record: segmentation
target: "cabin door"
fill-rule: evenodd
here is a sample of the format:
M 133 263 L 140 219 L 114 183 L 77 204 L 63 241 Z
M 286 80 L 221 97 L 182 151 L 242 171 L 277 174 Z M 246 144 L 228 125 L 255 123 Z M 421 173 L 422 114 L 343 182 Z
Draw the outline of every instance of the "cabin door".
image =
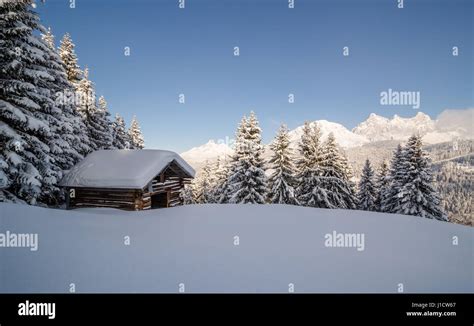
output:
M 151 207 L 152 209 L 157 208 L 164 208 L 168 207 L 168 192 L 163 192 L 161 193 L 155 194 L 151 196 Z

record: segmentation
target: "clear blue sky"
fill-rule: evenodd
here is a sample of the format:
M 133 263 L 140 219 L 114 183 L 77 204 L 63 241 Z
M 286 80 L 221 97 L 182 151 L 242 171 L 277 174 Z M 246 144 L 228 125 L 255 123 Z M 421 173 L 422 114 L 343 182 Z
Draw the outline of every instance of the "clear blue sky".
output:
M 389 117 L 395 115 L 412 116 L 417 112 L 409 107 L 389 107 L 380 105 L 380 92 L 388 89 L 421 91 L 421 111 L 435 117 L 446 108 L 464 109 L 473 106 L 473 0 L 404 0 L 405 9 L 398 9 L 396 0 L 353 0 L 339 1 L 295 0 L 296 9 L 288 9 L 287 0 L 186 0 L 186 9 L 178 9 L 178 0 L 76 0 L 76 9 L 69 9 L 69 0 L 47 0 L 45 4 L 39 3 L 37 9 L 44 25 L 51 27 L 58 43 L 64 33 L 69 32 L 75 42 L 80 66 L 88 66 L 98 94 L 106 97 L 112 114 L 121 113 L 129 123 L 133 114 L 137 114 L 148 147 L 183 151 L 212 139 L 233 137 L 236 126 L 242 115 L 254 110 L 259 117 L 265 142 L 271 139 L 280 123 L 285 121 L 292 129 L 307 120 L 325 119 L 341 123 L 350 129 L 362 121 L 372 112 Z M 345 45 L 350 47 L 350 57 L 344 57 L 341 50 Z M 185 93 L 186 104 L 178 104 L 178 93 Z M 452 46 L 459 46 L 459 57 L 452 57 Z M 288 93 L 295 93 L 295 104 L 288 104 Z M 131 46 L 131 57 L 124 56 L 124 46 Z M 240 57 L 233 56 L 233 46 L 240 46 Z

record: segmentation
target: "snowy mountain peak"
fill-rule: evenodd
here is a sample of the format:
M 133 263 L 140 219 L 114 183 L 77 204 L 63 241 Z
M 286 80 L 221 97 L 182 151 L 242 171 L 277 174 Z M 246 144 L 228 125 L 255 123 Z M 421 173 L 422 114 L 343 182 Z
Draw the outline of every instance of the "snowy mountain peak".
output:
M 367 119 L 366 121 L 375 121 L 373 122 L 380 121 L 386 121 L 390 120 L 386 118 L 378 115 L 374 113 L 371 113 Z
M 413 119 L 419 121 L 432 121 L 430 116 L 422 112 L 418 112 Z
M 211 138 L 208 142 L 200 146 L 195 147 L 185 152 L 181 153 L 181 157 L 191 164 L 195 169 L 197 169 L 204 165 L 206 161 L 211 162 L 215 161 L 218 157 L 220 158 L 224 158 L 233 154 L 233 151 L 229 145 L 225 143 L 221 142 L 217 142 Z
M 216 145 L 217 144 L 214 139 L 210 139 L 205 145 L 210 146 Z
M 375 113 L 370 113 L 370 114 L 367 120 L 383 119 L 387 119 L 383 117 L 378 115 Z
M 387 121 L 402 121 L 406 122 L 419 121 L 426 121 L 428 122 L 433 121 L 430 116 L 420 111 L 414 116 L 409 118 L 405 118 L 395 114 L 392 119 L 388 119 L 377 115 L 373 113 L 368 117 L 375 116 Z
M 335 137 L 337 142 L 343 147 L 353 147 L 362 145 L 368 141 L 364 136 L 357 135 L 352 132 L 339 123 L 336 123 L 325 120 L 319 120 L 311 122 L 312 127 L 316 122 L 321 131 L 322 138 L 323 142 L 332 131 Z M 303 133 L 303 126 L 300 126 L 289 132 L 290 140 L 293 145 L 297 145 L 300 140 Z
M 392 119 L 385 118 L 372 113 L 367 120 L 359 124 L 353 131 L 356 135 L 365 136 L 370 141 L 395 140 L 404 140 L 414 133 L 418 133 L 424 135 L 434 130 L 435 126 L 435 121 L 431 119 L 429 115 L 419 112 L 414 117 L 408 118 L 404 118 L 397 115 L 394 115 Z

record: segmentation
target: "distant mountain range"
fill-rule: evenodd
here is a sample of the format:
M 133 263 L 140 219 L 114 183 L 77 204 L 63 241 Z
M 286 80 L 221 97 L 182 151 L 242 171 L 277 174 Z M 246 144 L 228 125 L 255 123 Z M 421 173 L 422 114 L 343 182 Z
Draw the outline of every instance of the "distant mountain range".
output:
M 423 139 L 426 144 L 434 144 L 449 141 L 458 138 L 467 138 L 468 134 L 472 139 L 472 126 L 470 126 L 470 132 L 459 126 L 453 126 L 447 129 L 443 125 L 443 119 L 433 120 L 426 114 L 419 112 L 412 118 L 403 118 L 396 115 L 391 119 L 379 116 L 373 113 L 369 116 L 367 120 L 361 123 L 351 131 L 355 134 L 364 136 L 368 142 L 390 140 L 397 140 L 401 141 L 406 140 L 411 134 L 418 133 L 423 135 Z
M 460 139 L 470 139 L 474 138 L 473 126 L 474 122 L 474 109 L 466 110 L 446 110 L 435 120 L 428 115 L 421 112 L 410 118 L 403 118 L 395 115 L 390 119 L 371 113 L 367 119 L 351 130 L 338 123 L 322 120 L 313 121 L 312 124 L 317 123 L 321 130 L 323 141 L 332 132 L 340 146 L 347 150 L 377 142 L 390 141 L 406 141 L 411 134 L 418 133 L 423 135 L 423 141 L 427 144 L 435 144 Z M 181 153 L 181 156 L 195 168 L 199 170 L 206 161 L 213 162 L 219 157 L 224 158 L 232 155 L 233 151 L 229 144 L 219 143 L 211 140 L 205 144 Z M 303 126 L 299 126 L 289 132 L 292 146 L 296 148 L 302 134 Z

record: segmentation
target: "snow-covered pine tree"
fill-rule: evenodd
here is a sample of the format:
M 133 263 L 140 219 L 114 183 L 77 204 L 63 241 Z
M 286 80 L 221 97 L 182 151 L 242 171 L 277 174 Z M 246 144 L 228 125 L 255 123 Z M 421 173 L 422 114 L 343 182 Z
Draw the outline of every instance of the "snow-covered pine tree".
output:
M 195 176 L 191 183 L 192 188 L 193 200 L 194 203 L 199 204 L 203 203 L 202 196 L 203 191 L 202 190 L 203 180 L 202 175 L 203 177 L 203 172 L 201 169 Z
M 367 159 L 364 166 L 359 184 L 359 188 L 357 196 L 358 198 L 358 208 L 361 210 L 372 211 L 376 211 L 376 195 L 377 195 L 375 186 L 374 173 L 369 160 Z
M 0 148 L 0 195 L 2 200 L 0 202 L 6 201 L 5 200 L 6 196 L 4 192 L 4 190 L 8 187 L 9 183 L 7 172 L 9 167 L 7 160 L 4 155 L 4 144 L 2 141 Z M 0 140 L 3 141 L 5 137 L 2 134 L 2 132 L 0 132 Z M 4 125 L 1 121 L 0 123 L 0 127 L 3 127 Z
M 313 126 L 309 121 L 305 121 L 303 128 L 303 132 L 300 141 L 298 145 L 298 149 L 300 154 L 300 158 L 296 162 L 296 166 L 299 172 L 302 173 L 306 170 L 313 168 L 319 159 L 321 140 L 320 142 L 321 132 L 316 122 Z
M 393 154 L 390 165 L 390 169 L 386 180 L 388 184 L 386 188 L 382 190 L 381 195 L 381 205 L 380 210 L 383 212 L 393 213 L 400 210 L 400 199 L 399 195 L 406 176 L 406 172 L 404 170 L 404 165 L 403 161 L 405 157 L 404 155 L 402 146 L 399 144 Z
M 180 194 L 180 198 L 183 205 L 186 205 L 195 204 L 193 192 L 193 188 L 192 184 L 187 184 L 181 189 Z
M 227 166 L 227 175 L 225 179 L 222 183 L 219 190 L 219 203 L 229 203 L 233 192 L 233 184 L 231 181 L 231 177 L 235 174 L 238 164 L 239 158 L 245 156 L 244 146 L 241 145 L 245 142 L 243 138 L 246 132 L 245 130 L 248 124 L 246 116 L 243 116 L 237 128 L 235 136 L 235 141 L 233 146 L 234 152 L 230 159 L 229 163 Z
M 340 151 L 334 136 L 331 132 L 323 146 L 323 160 L 321 163 L 321 171 L 320 186 L 323 190 L 321 193 L 325 196 L 318 207 L 331 208 L 354 209 L 358 206 L 356 204 L 357 200 L 354 192 L 353 185 L 349 179 L 348 170 L 348 165 L 344 155 Z
M 215 201 L 217 203 L 227 203 L 229 198 L 230 191 L 230 187 L 228 181 L 230 176 L 231 166 L 231 162 L 226 159 L 220 160 L 220 168 L 216 176 L 216 183 L 214 195 Z
M 193 181 L 193 199 L 195 203 L 199 204 L 203 204 L 212 202 L 212 191 L 213 191 L 212 187 L 211 166 L 207 160 L 204 166 Z
M 382 202 L 383 194 L 387 192 L 389 188 L 390 181 L 389 176 L 389 171 L 388 166 L 386 161 L 384 160 L 381 164 L 378 172 L 375 184 L 376 186 L 376 197 L 375 206 L 377 211 L 382 212 L 383 212 L 382 207 Z
M 356 186 L 355 182 L 353 180 L 354 175 L 353 170 L 350 164 L 349 163 L 346 153 L 342 150 L 340 151 L 341 157 L 341 161 L 343 168 L 344 174 L 348 184 L 349 188 L 350 191 L 357 205 Z
M 93 150 L 93 146 L 89 136 L 89 131 L 83 120 L 82 116 L 79 112 L 79 108 L 76 107 L 80 105 L 81 100 L 76 92 L 82 73 L 77 63 L 77 58 L 74 49 L 74 45 L 71 40 L 69 34 L 66 34 L 61 42 L 60 46 L 57 51 L 55 50 L 55 55 L 59 55 L 60 60 L 62 67 L 62 72 L 57 81 L 63 85 L 60 92 L 56 93 L 58 95 L 57 100 L 63 106 L 63 110 L 72 122 L 74 138 L 72 140 L 72 147 L 83 157 Z M 45 34 L 45 39 L 49 46 L 54 48 L 54 37 L 49 29 L 49 34 Z
M 130 139 L 128 134 L 126 131 L 126 127 L 124 119 L 118 114 L 116 114 L 115 119 L 115 120 L 112 125 L 112 133 L 113 141 L 112 145 L 114 148 L 121 149 L 129 149 L 130 147 Z
M 53 35 L 50 27 L 48 27 L 48 29 L 44 32 L 41 34 L 41 38 L 50 49 L 55 49 L 55 39 L 54 35 Z
M 38 15 L 32 11 L 31 0 L 20 1 L 5 1 L 0 3 L 0 107 L 0 164 L 2 181 L 8 186 L 7 196 L 12 199 L 19 198 L 31 204 L 35 204 L 40 200 L 53 198 L 58 190 L 56 184 L 61 175 L 55 160 L 50 151 L 50 146 L 53 142 L 53 135 L 48 123 L 52 118 L 49 108 L 53 105 L 48 87 L 55 79 L 48 72 L 48 46 L 32 33 L 37 30 L 44 31 L 44 27 L 40 25 Z
M 143 149 L 144 147 L 144 141 L 142 133 L 140 127 L 136 118 L 134 115 L 129 129 L 128 132 L 130 140 L 130 148 L 133 149 Z
M 196 174 L 195 178 L 193 179 L 189 185 L 190 189 L 190 193 L 192 194 L 192 203 L 195 204 L 200 204 L 201 202 L 202 192 L 200 188 L 201 182 L 200 177 L 199 179 L 199 174 Z
M 42 38 L 47 46 L 48 64 L 48 73 L 55 79 L 48 85 L 53 101 L 50 108 L 51 115 L 55 117 L 50 122 L 50 127 L 52 131 L 54 140 L 50 147 L 55 156 L 56 161 L 62 170 L 68 170 L 83 158 L 84 155 L 90 152 L 90 142 L 88 138 L 87 132 L 80 116 L 76 111 L 74 100 L 70 98 L 74 93 L 73 87 L 68 80 L 60 58 L 56 50 L 54 43 L 54 36 L 49 28 L 44 35 L 43 33 Z
M 473 187 L 473 183 L 472 172 L 465 168 L 469 165 L 469 156 L 465 156 L 464 162 L 459 160 L 445 162 L 441 164 L 435 178 L 436 180 L 436 188 L 442 199 L 443 209 L 448 215 L 448 219 L 450 222 L 473 226 L 474 207 L 472 204 L 474 199 L 474 195 L 472 191 Z M 468 146 L 466 153 L 472 152 L 472 147 Z
M 211 188 L 208 200 L 208 203 L 219 203 L 220 199 L 220 193 L 221 187 L 224 182 L 224 179 L 227 177 L 224 165 L 226 163 L 222 161 L 220 157 L 217 157 L 216 161 L 211 165 L 210 170 L 210 188 Z
M 263 153 L 263 147 L 261 141 L 261 132 L 256 115 L 252 111 L 248 119 L 244 117 L 239 127 L 236 142 L 235 157 L 232 163 L 233 164 L 229 180 L 230 197 L 229 200 L 230 203 L 257 204 L 261 204 L 265 203 L 266 193 L 266 177 L 264 169 L 264 162 L 262 157 Z
M 212 203 L 213 201 L 213 194 L 214 178 L 211 163 L 207 162 L 206 163 L 206 164 L 202 170 L 200 190 L 201 192 L 201 203 Z
M 67 79 L 76 87 L 78 86 L 83 77 L 80 69 L 78 64 L 78 60 L 74 50 L 75 46 L 73 42 L 69 33 L 66 33 L 60 42 L 59 53 L 62 60 L 63 65 L 67 75 Z
M 77 108 L 83 119 L 88 131 L 89 138 L 91 142 L 91 146 L 92 150 L 107 149 L 111 147 L 112 138 L 107 119 L 103 111 L 97 107 L 93 82 L 89 80 L 89 72 L 87 68 L 83 71 L 83 78 L 79 83 L 77 89 L 77 97 L 79 100 L 79 104 Z
M 105 131 L 105 137 L 103 140 L 104 145 L 101 149 L 113 149 L 113 138 L 112 123 L 110 119 L 110 113 L 108 109 L 106 99 L 102 96 L 100 96 L 98 102 L 98 110 L 97 114 L 98 118 L 97 122 L 101 125 L 101 129 Z
M 63 96 L 68 86 L 61 60 L 54 47 L 54 37 L 49 28 L 46 32 L 42 26 L 38 26 L 38 29 L 43 32 L 41 36 L 41 49 L 45 54 L 44 69 L 51 77 L 41 83 L 43 99 L 39 103 L 40 107 L 48 113 L 45 115 L 46 121 L 51 131 L 51 136 L 47 142 L 52 160 L 51 169 L 54 173 L 50 172 L 48 176 L 43 179 L 42 193 L 39 199 L 42 202 L 51 205 L 57 205 L 62 198 L 62 193 L 55 183 L 62 177 L 62 171 L 69 169 L 83 157 L 74 147 L 74 140 L 75 138 L 71 107 L 63 102 Z M 42 167 L 40 171 L 46 171 Z M 39 166 L 44 163 L 38 163 Z
M 350 180 L 353 178 L 353 172 L 352 168 L 344 151 L 340 151 L 341 157 L 341 164 L 343 168 L 344 173 L 347 179 Z M 355 186 L 352 181 L 350 182 L 352 187 L 355 188 Z
M 325 195 L 321 191 L 319 179 L 321 173 L 320 166 L 322 160 L 321 133 L 319 127 L 316 123 L 305 122 L 302 135 L 299 144 L 300 159 L 296 162 L 297 170 L 297 185 L 296 192 L 298 201 L 301 205 L 315 207 L 319 207 L 319 203 Z
M 290 147 L 290 142 L 287 125 L 282 125 L 270 147 L 273 153 L 269 161 L 269 166 L 273 171 L 269 179 L 269 202 L 276 204 L 288 204 L 297 205 L 299 204 L 296 198 L 295 188 L 294 187 L 296 183 L 296 169 L 293 162 L 293 155 L 292 150 Z
M 406 175 L 399 194 L 400 205 L 395 213 L 418 216 L 433 219 L 447 221 L 447 217 L 442 210 L 440 205 L 441 200 L 438 194 L 432 185 L 433 181 L 432 173 L 430 167 L 428 155 L 422 148 L 422 143 L 421 136 L 417 135 L 413 135 L 408 140 L 403 153 L 404 157 L 402 168 Z

